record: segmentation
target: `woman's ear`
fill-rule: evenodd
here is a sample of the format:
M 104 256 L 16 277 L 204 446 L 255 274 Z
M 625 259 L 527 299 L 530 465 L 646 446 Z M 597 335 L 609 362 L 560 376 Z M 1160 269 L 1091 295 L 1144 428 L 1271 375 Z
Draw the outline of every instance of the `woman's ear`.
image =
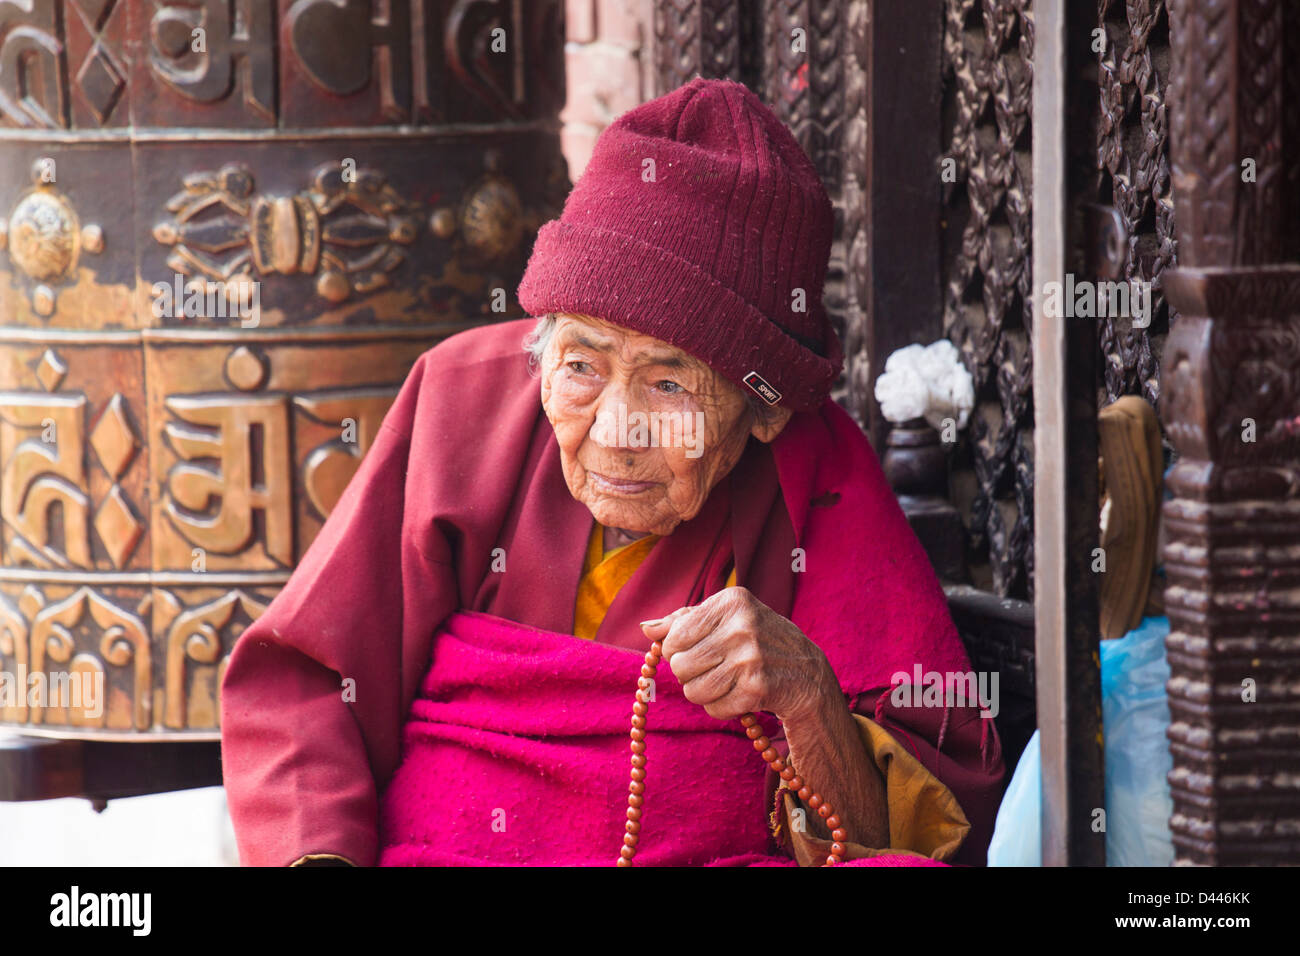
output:
M 768 409 L 760 416 L 756 415 L 750 433 L 761 442 L 769 443 L 777 437 L 788 423 L 793 413 L 788 407 L 776 406 Z

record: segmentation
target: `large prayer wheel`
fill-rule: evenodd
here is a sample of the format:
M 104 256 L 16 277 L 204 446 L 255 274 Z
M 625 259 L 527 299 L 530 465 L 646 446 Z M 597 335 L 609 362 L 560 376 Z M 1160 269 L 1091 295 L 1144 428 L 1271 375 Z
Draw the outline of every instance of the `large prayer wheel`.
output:
M 0 722 L 25 733 L 138 740 L 218 737 L 220 679 L 234 642 L 285 581 L 350 479 L 414 358 L 441 338 L 475 324 L 520 316 L 513 294 L 538 224 L 557 214 L 569 185 L 559 148 L 557 114 L 564 102 L 562 2 L 551 0 L 36 0 L 0 4 L 0 669 Z

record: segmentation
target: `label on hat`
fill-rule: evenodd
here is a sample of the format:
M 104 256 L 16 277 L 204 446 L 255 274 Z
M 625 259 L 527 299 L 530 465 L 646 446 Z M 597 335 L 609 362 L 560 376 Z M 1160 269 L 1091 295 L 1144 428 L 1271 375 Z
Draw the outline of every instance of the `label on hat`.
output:
M 783 396 L 755 371 L 750 371 L 743 379 L 744 383 L 769 405 L 776 405 Z

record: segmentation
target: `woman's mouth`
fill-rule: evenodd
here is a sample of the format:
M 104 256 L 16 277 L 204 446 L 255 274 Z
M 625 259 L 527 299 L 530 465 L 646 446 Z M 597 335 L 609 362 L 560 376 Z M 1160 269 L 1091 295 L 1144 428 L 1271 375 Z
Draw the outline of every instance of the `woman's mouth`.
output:
M 646 492 L 655 486 L 656 482 L 642 481 L 636 481 L 611 477 L 594 472 L 588 472 L 593 485 L 597 490 L 607 494 L 626 496 L 633 496 Z

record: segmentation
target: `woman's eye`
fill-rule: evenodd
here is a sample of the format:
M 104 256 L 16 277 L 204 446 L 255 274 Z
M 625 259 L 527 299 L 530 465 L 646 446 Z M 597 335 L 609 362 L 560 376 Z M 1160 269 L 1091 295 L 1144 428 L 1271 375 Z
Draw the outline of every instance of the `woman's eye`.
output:
M 677 383 L 670 380 L 665 380 L 656 383 L 655 387 L 665 394 L 677 394 L 686 390 Z
M 588 374 L 591 370 L 591 366 L 586 362 L 578 360 L 574 360 L 567 363 L 569 369 L 578 374 Z

